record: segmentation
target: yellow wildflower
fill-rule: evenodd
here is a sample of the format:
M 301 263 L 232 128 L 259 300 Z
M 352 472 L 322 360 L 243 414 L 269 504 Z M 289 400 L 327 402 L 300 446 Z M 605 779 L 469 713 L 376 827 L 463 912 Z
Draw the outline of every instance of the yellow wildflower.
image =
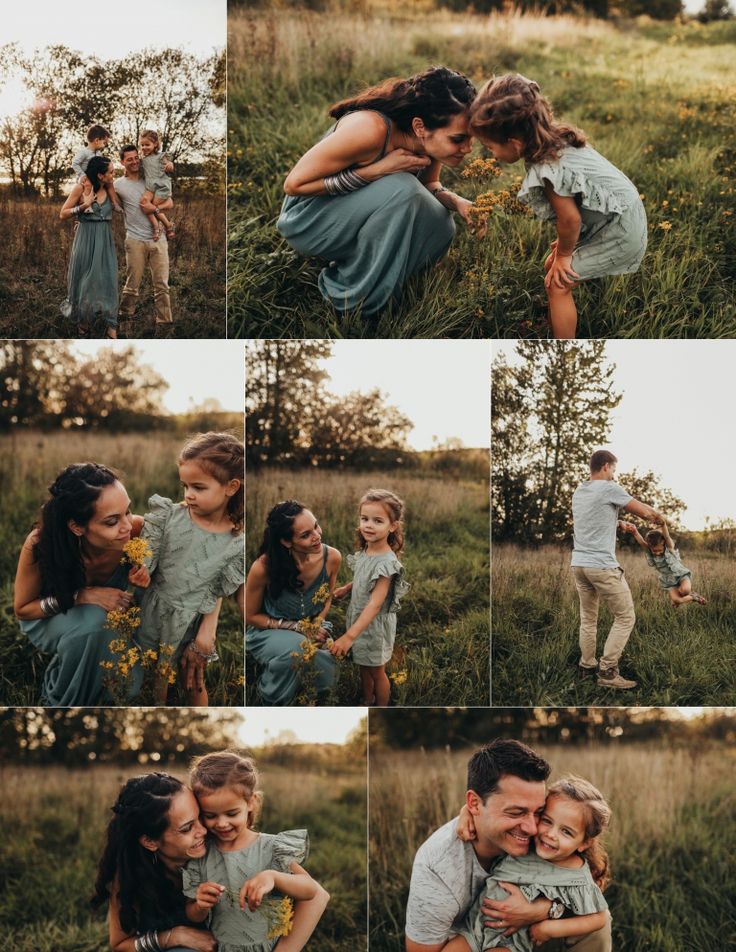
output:
M 672 223 L 668 221 L 664 221 L 659 223 L 659 228 L 664 231 L 667 232 L 672 229 Z
M 332 595 L 329 585 L 326 581 L 317 589 L 312 598 L 312 603 L 316 605 L 324 602 Z
M 405 669 L 388 675 L 393 682 L 396 686 L 406 683 L 408 677 L 408 673 Z
M 123 558 L 120 564 L 128 564 L 139 567 L 143 565 L 145 560 L 154 554 L 147 540 L 141 537 L 137 537 L 129 540 L 123 547 Z
M 280 901 L 276 900 L 268 900 L 264 903 L 271 928 L 266 936 L 269 940 L 289 935 L 293 925 L 294 908 L 292 899 L 289 897 L 283 897 Z

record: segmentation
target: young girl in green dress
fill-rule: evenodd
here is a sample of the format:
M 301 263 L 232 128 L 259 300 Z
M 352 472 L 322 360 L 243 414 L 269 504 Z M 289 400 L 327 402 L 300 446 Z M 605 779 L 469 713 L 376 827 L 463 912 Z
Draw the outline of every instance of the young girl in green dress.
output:
M 156 494 L 150 498 L 142 534 L 154 552 L 148 565 L 152 580 L 141 601 L 141 620 L 138 641 L 143 650 L 156 650 L 159 655 L 159 671 L 162 659 L 172 667 L 181 661 L 189 706 L 206 706 L 208 701 L 203 675 L 205 664 L 218 660 L 215 644 L 218 617 L 223 596 L 236 595 L 242 616 L 244 612 L 244 559 L 243 536 L 244 495 L 244 448 L 242 442 L 230 434 L 209 432 L 190 439 L 182 449 L 178 462 L 179 474 L 184 491 L 184 500 L 178 504 Z M 159 678 L 157 701 L 165 704 L 167 688 L 166 678 Z
M 638 271 L 647 243 L 647 220 L 638 189 L 621 171 L 587 144 L 585 135 L 573 126 L 555 121 L 550 103 L 540 92 L 538 84 L 518 74 L 509 74 L 490 80 L 472 104 L 470 125 L 473 132 L 491 151 L 498 161 L 509 164 L 524 159 L 527 173 L 517 197 L 539 218 L 555 222 L 557 235 L 544 264 L 550 323 L 555 338 L 575 338 L 578 314 L 572 292 L 580 281 Z
M 230 751 L 210 753 L 195 761 L 190 777 L 191 787 L 200 805 L 202 821 L 209 833 L 205 856 L 190 860 L 183 872 L 183 892 L 188 898 L 186 913 L 191 921 L 199 923 L 209 918 L 210 929 L 218 943 L 218 952 L 268 952 L 277 947 L 280 952 L 299 952 L 312 934 L 329 900 L 329 895 L 301 866 L 308 853 L 308 835 L 306 830 L 290 830 L 275 835 L 257 832 L 253 829 L 260 806 L 261 794 L 257 791 L 258 777 L 253 760 Z M 291 925 L 291 905 L 284 897 L 296 900 Z
M 348 556 L 348 563 L 354 571 L 354 581 L 334 591 L 335 599 L 351 593 L 351 600 L 347 612 L 345 633 L 330 646 L 331 653 L 339 659 L 351 651 L 352 660 L 359 665 L 364 704 L 387 707 L 390 700 L 390 683 L 384 667 L 392 655 L 396 632 L 396 614 L 400 606 L 400 599 L 410 588 L 403 578 L 404 569 L 397 557 L 403 549 L 404 537 L 403 524 L 404 502 L 391 491 L 372 489 L 363 496 L 359 505 L 358 552 Z
M 668 592 L 672 606 L 677 609 L 683 604 L 694 602 L 701 605 L 706 605 L 706 598 L 692 590 L 692 573 L 681 561 L 679 550 L 675 546 L 665 522 L 662 523 L 659 529 L 650 530 L 644 539 L 634 523 L 619 521 L 620 528 L 633 535 L 638 544 L 644 549 L 648 564 L 657 571 L 661 588 Z
M 534 841 L 534 850 L 523 856 L 505 856 L 495 867 L 464 919 L 458 935 L 445 946 L 444 952 L 483 952 L 488 949 L 510 952 L 532 952 L 533 947 L 552 939 L 586 935 L 604 928 L 608 919 L 607 904 L 602 892 L 610 881 L 609 860 L 599 839 L 610 823 L 611 810 L 599 790 L 586 780 L 571 776 L 557 782 L 550 787 Z M 510 936 L 504 935 L 504 928 L 486 925 L 489 915 L 482 910 L 483 899 L 505 900 L 509 893 L 499 884 L 511 882 L 517 885 L 528 902 L 542 896 L 552 901 L 548 918 Z M 465 814 L 465 830 L 458 829 L 459 836 L 471 832 Z

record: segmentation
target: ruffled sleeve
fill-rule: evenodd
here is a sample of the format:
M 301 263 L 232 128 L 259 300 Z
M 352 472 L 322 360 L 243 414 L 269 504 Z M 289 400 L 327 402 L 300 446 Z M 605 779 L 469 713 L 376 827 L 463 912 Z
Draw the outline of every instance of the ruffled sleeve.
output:
M 606 215 L 621 215 L 632 204 L 625 196 L 623 188 L 614 188 L 610 174 L 596 175 L 596 160 L 591 155 L 599 158 L 593 149 L 564 149 L 557 161 L 537 163 L 529 168 L 518 194 L 518 200 L 529 206 L 536 217 L 545 220 L 554 220 L 556 216 L 545 194 L 545 182 L 549 182 L 557 195 L 579 199 L 584 208 Z M 574 157 L 570 153 L 580 153 Z
M 146 562 L 146 566 L 152 574 L 158 562 L 158 554 L 162 544 L 167 525 L 175 505 L 171 499 L 156 494 L 149 498 L 148 505 L 149 510 L 144 516 L 144 524 L 141 534 L 150 544 L 153 554 Z
M 182 892 L 187 898 L 194 899 L 199 885 L 204 881 L 202 875 L 202 864 L 197 860 L 190 860 L 186 865 L 182 871 L 183 885 Z
M 242 538 L 241 535 L 239 547 L 235 546 L 231 555 L 224 567 L 219 581 L 220 595 L 225 596 L 231 595 L 238 590 L 245 581 L 245 556 Z
M 594 883 L 590 882 L 576 885 L 554 885 L 550 883 L 538 884 L 520 884 L 519 888 L 530 902 L 541 896 L 551 900 L 557 900 L 575 915 L 585 915 L 607 910 L 608 905 L 601 891 Z
M 405 569 L 395 555 L 391 554 L 382 559 L 376 559 L 369 576 L 369 588 L 372 592 L 378 579 L 384 577 L 392 578 L 392 582 L 389 597 L 382 607 L 382 612 L 395 613 L 399 611 L 402 598 L 406 595 L 411 587 L 404 577 Z
M 283 831 L 274 837 L 272 848 L 272 856 L 273 868 L 280 872 L 289 872 L 290 865 L 294 862 L 301 865 L 309 855 L 309 839 L 307 830 L 295 830 Z

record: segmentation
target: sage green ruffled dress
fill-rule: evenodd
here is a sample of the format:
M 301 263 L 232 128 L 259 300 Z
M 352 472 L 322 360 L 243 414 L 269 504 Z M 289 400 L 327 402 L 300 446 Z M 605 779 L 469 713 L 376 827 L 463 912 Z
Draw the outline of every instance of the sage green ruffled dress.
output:
M 267 870 L 288 873 L 292 863 L 302 864 L 308 856 L 309 842 L 307 830 L 290 830 L 275 834 L 259 833 L 257 840 L 245 849 L 221 852 L 213 839 L 208 839 L 207 851 L 204 857 L 189 861 L 183 871 L 183 893 L 189 898 L 195 898 L 198 886 L 205 882 L 215 882 L 228 888 L 211 913 L 209 926 L 218 943 L 218 952 L 271 952 L 279 938 L 268 939 L 268 933 L 273 929 L 276 904 L 284 895 L 276 891 L 267 895 L 259 908 L 252 913 L 248 908 L 244 911 L 239 906 L 239 892 L 245 882 L 258 873 Z
M 482 913 L 481 906 L 484 899 L 503 900 L 508 899 L 508 894 L 498 883 L 505 882 L 516 884 L 526 899 L 530 902 L 541 896 L 551 900 L 558 900 L 575 915 L 587 915 L 607 910 L 608 906 L 601 890 L 595 883 L 587 863 L 575 869 L 558 866 L 541 859 L 534 852 L 520 857 L 506 856 L 493 870 L 493 875 L 486 882 L 485 888 L 479 893 L 465 917 L 459 934 L 463 935 L 473 952 L 483 952 L 488 949 L 505 947 L 515 952 L 533 952 L 534 947 L 528 929 L 523 929 L 510 936 L 504 936 L 503 930 L 484 925 L 486 915 Z
M 590 146 L 578 148 L 567 146 L 557 160 L 538 163 L 528 169 L 518 194 L 519 200 L 529 206 L 537 218 L 554 221 L 556 217 L 544 191 L 545 182 L 549 182 L 557 195 L 574 198 L 582 219 L 580 236 L 572 258 L 572 269 L 584 280 L 638 271 L 647 246 L 647 219 L 638 189 L 622 172 Z
M 691 570 L 686 567 L 681 560 L 678 548 L 671 550 L 666 548 L 661 556 L 655 556 L 648 550 L 644 551 L 648 564 L 656 570 L 661 588 L 665 590 L 678 586 L 683 578 L 692 578 Z
M 404 579 L 404 567 L 393 552 L 370 555 L 362 551 L 347 556 L 347 562 L 354 572 L 351 595 L 345 621 L 346 630 L 355 622 L 365 608 L 379 578 L 386 577 L 392 579 L 389 592 L 377 615 L 365 630 L 358 637 L 351 648 L 351 657 L 356 664 L 373 667 L 385 664 L 392 656 L 396 633 L 396 614 L 399 610 L 402 597 L 408 592 L 410 586 Z
M 172 664 L 179 658 L 183 649 L 196 635 L 202 616 L 215 609 L 218 598 L 232 595 L 244 582 L 244 543 L 242 533 L 216 533 L 200 528 L 192 519 L 186 506 L 155 494 L 149 500 L 149 511 L 145 515 L 142 536 L 147 539 L 153 551 L 153 558 L 147 562 L 151 576 L 151 584 L 143 593 L 141 601 L 141 623 L 137 640 L 143 649 L 157 649 L 161 644 L 175 647 Z

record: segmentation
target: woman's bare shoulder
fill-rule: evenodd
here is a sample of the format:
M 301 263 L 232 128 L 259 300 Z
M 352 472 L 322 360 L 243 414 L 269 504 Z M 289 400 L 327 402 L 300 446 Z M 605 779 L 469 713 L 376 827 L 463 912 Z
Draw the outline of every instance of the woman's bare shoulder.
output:
M 347 133 L 356 138 L 363 144 L 370 143 L 378 146 L 382 145 L 386 137 L 387 128 L 386 121 L 382 114 L 373 110 L 360 110 L 343 116 L 338 122 L 335 132 L 342 132 Z
M 255 582 L 268 580 L 268 564 L 266 555 L 262 554 L 257 557 L 252 564 L 248 574 L 248 579 Z
M 337 567 L 341 564 L 342 558 L 341 552 L 337 549 L 327 545 L 328 554 L 327 555 L 327 567 L 330 568 Z

